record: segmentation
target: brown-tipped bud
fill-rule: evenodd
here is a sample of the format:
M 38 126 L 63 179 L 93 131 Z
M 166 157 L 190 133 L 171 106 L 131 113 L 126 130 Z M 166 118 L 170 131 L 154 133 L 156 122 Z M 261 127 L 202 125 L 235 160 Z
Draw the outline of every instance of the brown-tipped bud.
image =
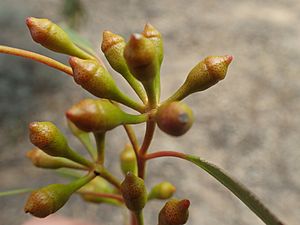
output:
M 215 84 L 219 81 L 225 78 L 229 64 L 230 64 L 233 58 L 232 56 L 211 56 L 207 57 L 193 68 L 189 74 L 185 82 L 186 90 L 190 92 L 191 93 L 199 91 L 202 91 L 210 87 Z
M 104 31 L 103 34 L 103 40 L 101 45 L 101 49 L 104 54 L 105 54 L 106 58 L 110 64 L 113 69 L 121 74 L 126 76 L 128 73 L 128 68 L 123 55 L 125 46 L 126 44 L 124 38 L 120 36 L 109 31 Z
M 61 53 L 75 56 L 86 59 L 91 57 L 86 53 L 75 45 L 70 38 L 58 25 L 47 19 L 42 19 L 31 17 L 26 18 L 26 23 L 30 31 L 32 37 L 34 41 L 51 50 L 57 52 Z
M 61 208 L 68 200 L 73 193 L 94 178 L 94 174 L 89 174 L 86 176 L 78 179 L 68 184 L 52 184 L 32 192 L 29 197 L 24 208 L 24 211 L 33 215 L 37 217 L 43 218 L 55 212 Z
M 124 52 L 124 56 L 126 60 L 129 69 L 135 78 L 144 83 L 150 82 L 154 79 L 158 72 L 158 63 L 156 51 L 154 44 L 149 40 L 140 34 L 132 34 L 130 39 L 125 48 Z
M 168 201 L 162 209 L 159 214 L 159 220 L 158 225 L 182 225 L 186 223 L 188 219 L 189 213 L 188 209 L 190 205 L 190 201 L 186 199 L 182 200 L 173 199 Z
M 148 118 L 144 114 L 138 115 L 134 115 L 128 114 L 122 111 L 119 107 L 112 103 L 108 100 L 104 99 L 95 100 L 91 99 L 85 99 L 76 104 L 67 111 L 66 114 L 67 118 L 75 124 L 78 128 L 87 132 L 104 132 L 112 129 L 119 125 L 123 124 L 132 123 L 139 123 L 143 122 Z
M 126 175 L 129 172 L 134 173 L 132 174 L 137 175 L 137 166 L 136 157 L 135 153 L 131 144 L 127 144 L 123 150 L 120 155 L 120 163 L 122 172 Z
M 126 205 L 128 209 L 132 211 L 136 211 L 137 212 L 143 209 L 146 203 L 147 199 L 147 193 L 146 188 L 144 182 L 144 180 L 140 178 L 129 172 L 126 176 L 124 181 L 122 182 L 121 187 L 121 192 L 123 196 Z
M 156 120 L 158 125 L 161 130 L 173 136 L 180 136 L 184 134 L 189 130 L 192 125 L 194 121 L 194 118 L 193 113 L 189 106 L 181 102 L 177 101 L 173 102 L 172 102 L 164 104 L 159 107 L 157 112 L 156 115 Z
M 69 61 L 73 71 L 73 77 L 76 83 L 80 85 L 85 89 L 94 95 L 100 98 L 105 98 L 114 100 L 118 101 L 122 98 L 122 94 L 116 85 L 112 77 L 106 69 L 101 65 L 94 60 L 85 60 L 74 57 L 71 57 Z
M 49 155 L 54 156 L 60 156 L 64 157 L 69 150 L 69 149 L 66 138 L 64 136 L 61 132 L 53 123 L 49 122 L 33 122 L 29 124 L 30 139 L 31 141 L 35 146 L 39 148 L 45 152 Z
M 143 36 L 150 40 L 151 40 L 154 45 L 156 49 L 157 54 L 158 56 L 159 64 L 161 64 L 164 56 L 163 47 L 163 42 L 161 34 L 156 28 L 149 23 L 147 23 L 144 28 L 143 33 L 142 31 Z
M 176 190 L 175 186 L 168 182 L 161 182 L 153 187 L 150 192 L 148 196 L 148 200 L 153 199 L 166 199 L 171 198 Z
M 85 168 L 81 165 L 65 158 L 59 157 L 53 157 L 40 150 L 36 148 L 27 152 L 26 155 L 32 162 L 35 166 L 41 168 L 56 169 L 65 167 L 70 168 L 84 169 Z

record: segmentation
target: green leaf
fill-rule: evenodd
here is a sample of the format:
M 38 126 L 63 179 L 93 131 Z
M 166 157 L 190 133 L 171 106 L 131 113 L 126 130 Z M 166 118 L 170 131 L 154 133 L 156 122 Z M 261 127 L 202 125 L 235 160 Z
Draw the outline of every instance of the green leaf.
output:
M 21 194 L 33 191 L 35 189 L 29 188 L 25 188 L 23 189 L 10 190 L 8 191 L 0 192 L 0 197 L 9 196 L 14 195 Z
M 198 157 L 190 155 L 186 155 L 186 159 L 191 162 L 195 164 L 207 172 L 215 178 L 226 187 L 252 210 L 265 224 L 270 225 L 283 225 L 283 223 L 264 206 L 260 200 L 249 190 L 243 185 L 236 181 L 216 166 L 203 160 Z

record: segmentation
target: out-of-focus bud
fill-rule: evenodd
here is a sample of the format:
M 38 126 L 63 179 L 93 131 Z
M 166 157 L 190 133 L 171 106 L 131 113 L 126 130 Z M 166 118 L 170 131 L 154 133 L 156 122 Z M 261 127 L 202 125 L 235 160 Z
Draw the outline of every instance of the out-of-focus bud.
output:
M 37 147 L 46 153 L 51 156 L 60 157 L 64 157 L 72 160 L 88 167 L 93 164 L 74 151 L 70 148 L 65 137 L 57 127 L 53 123 L 49 122 L 32 122 L 29 126 L 30 138 L 31 142 Z
M 67 118 L 73 122 L 78 128 L 87 132 L 105 132 L 114 128 L 119 125 L 124 124 L 132 124 L 141 123 L 146 121 L 148 117 L 146 114 L 134 115 L 128 114 L 123 111 L 117 106 L 108 100 L 104 99 L 92 100 L 94 99 L 85 99 L 76 104 L 67 111 L 66 114 Z
M 94 178 L 94 174 L 90 174 L 86 176 L 72 182 L 68 184 L 52 184 L 32 192 L 29 197 L 24 208 L 24 211 L 33 215 L 37 217 L 43 218 L 55 212 L 61 208 L 68 200 L 73 193 Z
M 188 209 L 190 205 L 190 201 L 186 199 L 182 200 L 173 199 L 168 201 L 162 209 L 159 214 L 159 220 L 158 225 L 182 225 L 186 223 L 188 219 L 189 213 Z
M 56 169 L 65 167 L 69 168 L 80 169 L 84 169 L 86 168 L 79 164 L 65 158 L 59 157 L 54 157 L 47 154 L 41 150 L 36 148 L 34 148 L 26 153 L 26 155 L 32 162 L 35 166 L 41 168 Z
M 175 186 L 168 182 L 161 182 L 153 187 L 148 195 L 148 200 L 155 199 L 166 199 L 171 198 L 176 190 Z
M 191 70 L 186 79 L 183 85 L 178 89 L 174 95 L 170 97 L 167 101 L 177 101 L 182 99 L 192 93 L 205 90 L 217 83 L 221 80 L 225 78 L 227 71 L 229 65 L 233 59 L 233 57 L 229 55 L 224 56 L 211 56 L 207 57 L 199 63 Z
M 70 38 L 58 25 L 47 19 L 42 19 L 31 17 L 26 18 L 26 23 L 30 31 L 32 37 L 34 41 L 51 50 L 57 52 L 65 54 L 80 57 L 78 58 L 88 59 L 92 58 L 91 56 L 79 48 L 74 44 Z
M 146 203 L 147 199 L 147 193 L 146 188 L 144 182 L 144 180 L 136 176 L 130 172 L 126 174 L 126 176 L 124 181 L 122 182 L 121 187 L 121 192 L 123 196 L 126 205 L 129 210 L 133 211 L 138 212 L 143 209 Z
M 158 63 L 156 51 L 154 44 L 151 41 L 140 34 L 132 34 L 129 41 L 126 46 L 124 52 L 124 56 L 130 71 L 133 75 L 133 76 L 144 84 L 153 81 L 158 72 Z
M 158 125 L 161 130 L 173 136 L 180 136 L 184 134 L 189 130 L 192 125 L 194 121 L 194 118 L 193 113 L 189 106 L 184 103 L 177 101 L 173 102 L 172 102 L 164 104 L 159 107 L 157 112 L 156 115 L 156 120 Z
M 57 127 L 51 122 L 33 122 L 29 124 L 30 138 L 32 144 L 39 148 L 49 155 L 53 156 L 64 157 L 66 156 L 68 151 L 69 151 L 69 147 L 67 141 L 65 137 Z
M 156 28 L 149 23 L 147 23 L 144 28 L 142 35 L 148 39 L 151 40 L 154 45 L 155 46 L 157 55 L 158 55 L 159 64 L 160 66 L 163 60 L 164 55 L 163 48 L 163 42 L 161 34 Z
M 98 197 L 94 195 L 88 194 L 89 193 L 99 193 L 112 194 L 116 194 L 116 192 L 114 188 L 104 179 L 98 176 L 93 180 L 78 190 L 78 192 L 83 199 L 88 202 L 97 203 L 99 204 L 104 203 L 108 203 L 114 205 L 118 205 L 122 204 L 118 201 L 113 199 L 101 197 Z
M 123 150 L 120 155 L 120 163 L 122 172 L 126 175 L 129 172 L 134 173 L 132 174 L 137 175 L 137 166 L 136 157 L 135 153 L 131 144 L 127 144 Z

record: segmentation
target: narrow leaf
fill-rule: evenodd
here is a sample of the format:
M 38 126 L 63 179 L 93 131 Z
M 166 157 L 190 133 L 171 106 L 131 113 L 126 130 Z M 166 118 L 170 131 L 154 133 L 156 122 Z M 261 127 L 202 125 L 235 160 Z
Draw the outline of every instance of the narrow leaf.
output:
M 226 187 L 235 195 L 242 201 L 246 204 L 246 206 L 252 210 L 265 224 L 270 225 L 284 225 L 277 217 L 270 212 L 254 194 L 243 185 L 236 181 L 216 166 L 203 160 L 198 157 L 190 155 L 186 155 L 186 159 L 191 162 L 195 164 L 207 172 L 215 178 Z
M 35 189 L 29 188 L 25 188 L 23 189 L 10 190 L 8 191 L 0 192 L 0 197 L 9 196 L 14 195 L 21 194 L 33 191 Z

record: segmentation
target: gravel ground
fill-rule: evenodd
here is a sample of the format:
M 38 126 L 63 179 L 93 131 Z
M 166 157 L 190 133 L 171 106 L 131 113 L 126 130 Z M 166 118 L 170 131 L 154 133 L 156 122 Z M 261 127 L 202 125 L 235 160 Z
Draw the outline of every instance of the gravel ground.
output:
M 178 150 L 198 155 L 220 166 L 254 191 L 268 207 L 288 224 L 295 225 L 300 223 L 300 163 L 300 137 L 300 81 L 299 77 L 300 67 L 299 61 L 300 57 L 300 2 L 296 0 L 258 1 L 259 0 L 231 1 L 196 1 L 163 0 L 141 1 L 135 0 L 101 1 L 91 0 L 84 2 L 87 12 L 85 23 L 80 30 L 81 34 L 89 39 L 97 49 L 101 40 L 101 33 L 105 28 L 128 37 L 133 32 L 140 32 L 146 22 L 150 22 L 160 30 L 164 37 L 165 45 L 165 56 L 162 72 L 162 97 L 166 98 L 182 83 L 190 69 L 200 60 L 207 55 L 233 54 L 235 58 L 226 79 L 205 92 L 193 95 L 185 100 L 193 109 L 197 119 L 189 133 L 179 138 L 172 138 L 157 130 L 151 150 L 162 149 Z M 35 169 L 24 157 L 25 152 L 32 147 L 28 141 L 27 124 L 35 120 L 49 120 L 54 122 L 69 135 L 64 118 L 64 111 L 79 100 L 90 95 L 78 88 L 70 78 L 44 66 L 24 59 L 0 55 L 0 187 L 0 191 L 11 188 L 30 187 L 37 187 L 55 182 L 64 182 L 50 171 Z M 207 174 L 184 162 L 177 163 L 175 159 L 161 159 L 149 164 L 149 173 L 147 185 L 167 179 L 178 187 L 176 197 L 191 199 L 189 225 L 216 225 L 250 225 L 263 223 L 236 198 Z M 0 0 L 0 43 L 41 52 L 65 62 L 66 58 L 43 49 L 32 42 L 23 21 L 28 16 L 47 17 L 57 22 L 61 20 L 60 9 L 62 1 L 56 0 L 28 0 L 23 2 L 15 0 Z M 76 218 L 84 218 L 90 221 L 107 225 L 122 224 L 122 211 L 114 207 L 101 205 L 87 205 L 75 196 L 58 214 Z M 19 225 L 31 217 L 24 214 L 22 209 L 26 196 L 0 198 L 0 225 Z M 120 176 L 116 155 L 127 141 L 122 128 L 110 132 L 107 143 L 108 153 L 107 166 Z M 151 202 L 146 209 L 146 224 L 156 224 L 157 213 L 162 206 L 163 202 Z M 125 91 L 129 92 L 128 86 L 116 75 L 116 79 Z M 80 148 L 79 142 L 70 137 L 71 144 L 76 148 Z M 138 137 L 142 139 L 143 127 L 137 126 Z

